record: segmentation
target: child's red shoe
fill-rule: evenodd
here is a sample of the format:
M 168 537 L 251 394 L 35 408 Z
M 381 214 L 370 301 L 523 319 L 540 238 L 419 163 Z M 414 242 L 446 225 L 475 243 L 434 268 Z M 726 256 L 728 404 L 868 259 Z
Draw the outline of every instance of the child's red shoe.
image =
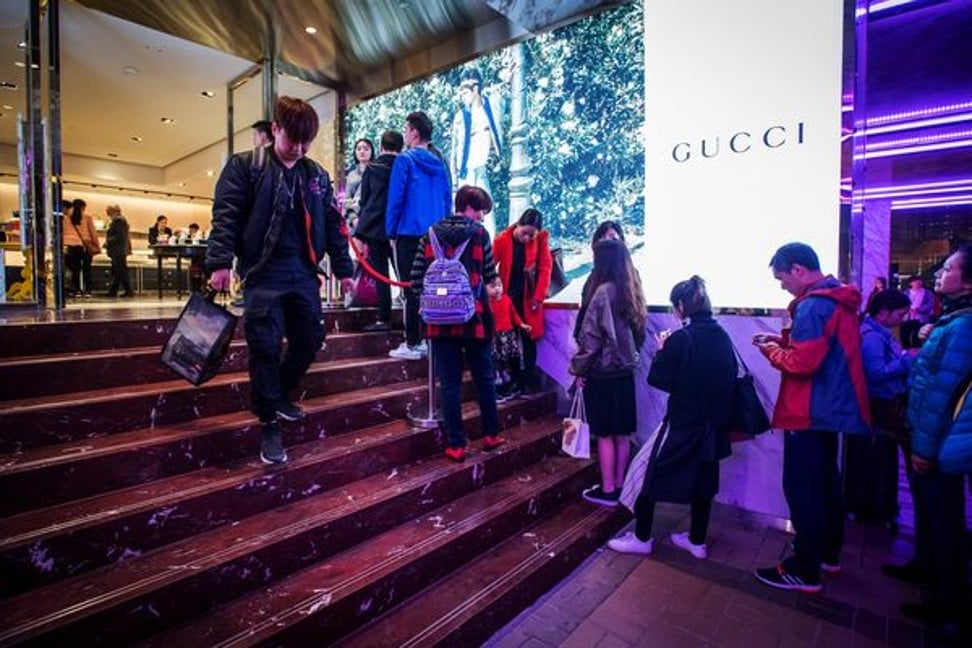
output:
M 497 435 L 498 436 L 485 436 L 483 443 L 483 451 L 491 451 L 506 443 L 506 439 L 502 437 Z
M 445 451 L 445 456 L 455 462 L 463 462 L 465 458 L 465 448 L 461 447 L 453 448 L 448 446 Z

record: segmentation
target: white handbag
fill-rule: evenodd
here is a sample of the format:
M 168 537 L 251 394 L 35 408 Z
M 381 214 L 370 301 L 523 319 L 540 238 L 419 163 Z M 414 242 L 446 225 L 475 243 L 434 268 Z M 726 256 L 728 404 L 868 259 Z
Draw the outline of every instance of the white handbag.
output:
M 635 503 L 642 489 L 654 447 L 658 445 L 659 450 L 666 440 L 668 428 L 664 418 L 650 435 L 632 459 L 628 468 L 619 498 L 620 503 L 633 512 Z
M 561 448 L 567 454 L 578 459 L 590 459 L 590 430 L 587 422 L 582 388 L 578 387 L 575 391 L 570 411 L 568 417 L 563 420 L 562 426 L 563 432 Z

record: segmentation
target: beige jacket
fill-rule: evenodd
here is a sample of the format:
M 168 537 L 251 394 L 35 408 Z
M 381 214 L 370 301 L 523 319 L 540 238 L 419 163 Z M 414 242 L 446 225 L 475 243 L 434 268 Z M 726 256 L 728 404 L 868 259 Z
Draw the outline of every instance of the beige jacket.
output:
M 579 349 L 571 362 L 570 371 L 573 375 L 606 377 L 629 374 L 633 371 L 638 362 L 639 356 L 637 345 L 631 328 L 612 307 L 615 299 L 616 289 L 614 283 L 606 283 L 598 287 L 591 299 L 580 328 Z

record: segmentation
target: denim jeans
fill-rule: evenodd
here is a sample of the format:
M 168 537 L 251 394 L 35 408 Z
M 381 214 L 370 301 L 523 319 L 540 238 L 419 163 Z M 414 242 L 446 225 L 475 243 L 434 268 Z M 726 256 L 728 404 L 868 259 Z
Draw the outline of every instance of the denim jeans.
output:
M 463 353 L 470 368 L 476 389 L 477 399 L 481 415 L 483 435 L 492 436 L 497 434 L 499 427 L 494 380 L 491 346 L 491 342 L 487 340 L 456 338 L 454 339 L 433 339 L 431 348 L 438 376 L 441 384 L 442 408 L 447 439 L 449 447 L 464 447 L 466 443 L 461 411 L 461 395 L 463 364 Z

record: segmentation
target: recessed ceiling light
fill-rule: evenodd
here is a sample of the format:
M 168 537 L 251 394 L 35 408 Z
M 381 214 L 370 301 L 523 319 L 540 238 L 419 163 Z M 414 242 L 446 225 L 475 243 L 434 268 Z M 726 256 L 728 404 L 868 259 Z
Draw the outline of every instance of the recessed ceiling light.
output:
M 26 49 L 26 41 L 21 41 L 17 43 L 17 47 L 20 49 Z
M 18 84 L 5 81 L 0 81 L 0 89 L 10 90 L 11 91 L 15 91 L 19 89 Z
M 136 75 L 140 74 L 140 70 L 137 67 L 128 65 L 123 67 L 122 70 L 123 74 L 128 75 Z
M 26 65 L 24 62 L 20 61 L 15 61 L 14 64 L 16 66 L 22 68 L 26 67 Z
M 113 152 L 108 152 L 107 155 L 108 157 L 113 158 L 118 158 L 118 154 Z
M 142 142 L 142 138 L 141 137 L 136 135 L 137 136 L 134 136 L 130 137 L 130 141 L 137 143 L 141 143 Z
M 312 26 L 307 26 L 309 27 L 305 27 L 305 32 L 312 35 L 317 33 L 318 29 Z
M 179 187 L 184 188 L 188 186 L 188 183 L 184 182 L 179 182 L 178 185 Z
M 2 108 L 8 110 L 12 110 L 13 108 L 13 106 L 8 104 L 4 104 L 3 103 Z
M 207 170 L 206 173 L 207 176 L 210 177 L 214 176 L 214 171 L 212 170 Z
M 176 120 L 170 117 L 163 117 L 159 120 L 164 124 L 173 124 L 177 121 Z
M 210 90 L 206 90 L 201 92 L 202 95 L 208 98 L 212 98 L 216 96 L 215 92 Z

